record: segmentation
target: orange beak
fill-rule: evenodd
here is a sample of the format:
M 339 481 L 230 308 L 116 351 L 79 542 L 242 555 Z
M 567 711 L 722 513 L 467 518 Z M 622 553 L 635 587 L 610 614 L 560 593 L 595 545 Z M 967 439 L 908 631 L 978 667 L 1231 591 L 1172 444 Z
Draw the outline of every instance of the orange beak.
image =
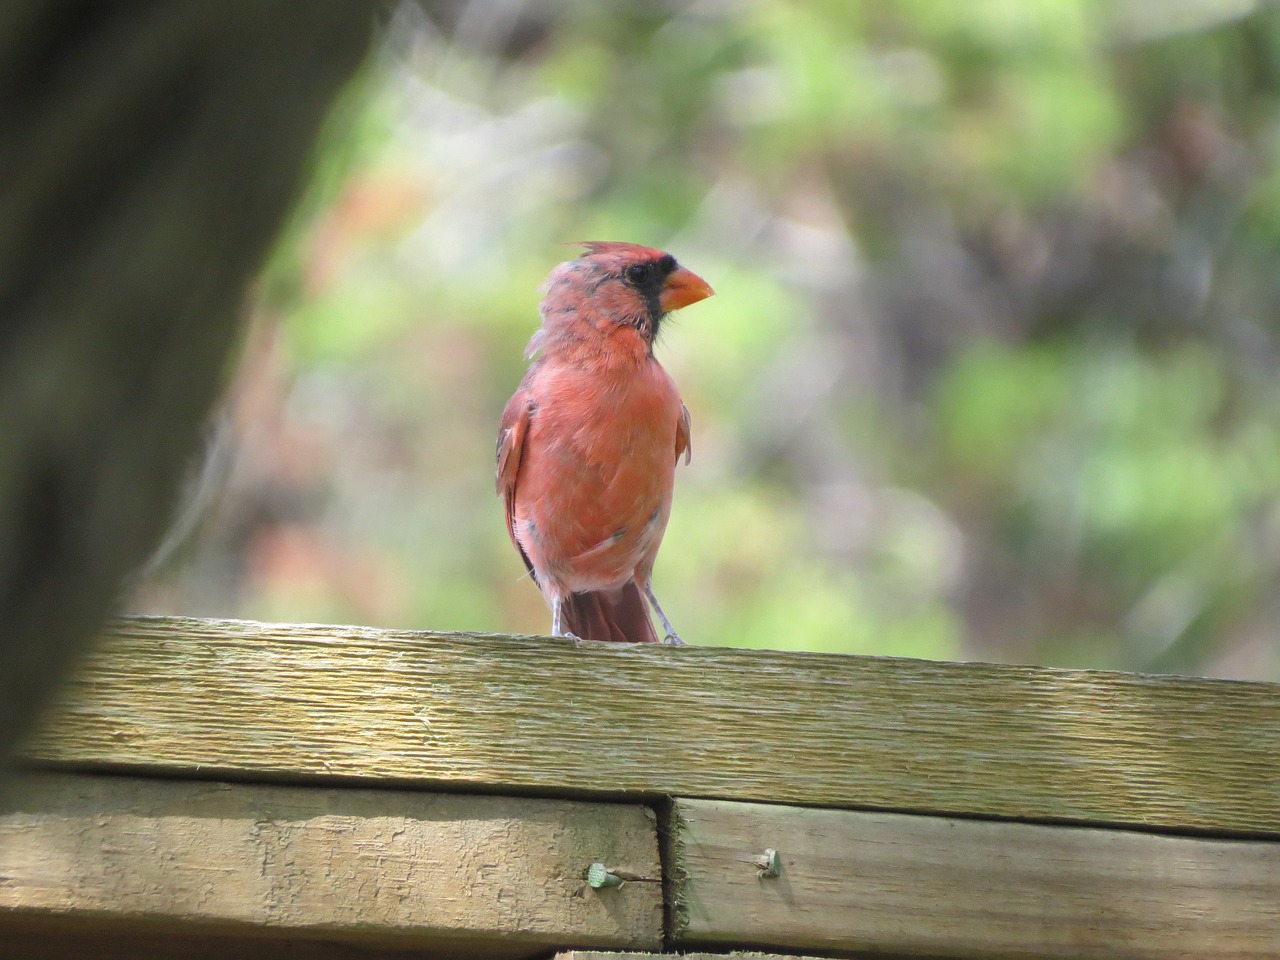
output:
M 713 289 L 701 278 L 684 267 L 678 267 L 667 279 L 660 297 L 660 305 L 664 312 L 673 311 L 703 300 L 715 294 Z

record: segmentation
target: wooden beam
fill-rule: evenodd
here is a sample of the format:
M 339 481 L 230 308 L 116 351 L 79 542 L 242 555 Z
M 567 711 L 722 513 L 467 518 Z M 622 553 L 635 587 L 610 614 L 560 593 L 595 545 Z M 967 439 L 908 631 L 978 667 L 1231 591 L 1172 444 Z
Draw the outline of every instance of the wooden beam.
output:
M 476 940 L 462 941 L 443 939 L 376 944 L 289 937 L 270 937 L 261 932 L 230 932 L 221 927 L 185 926 L 162 932 L 150 925 L 122 922 L 110 917 L 68 919 L 49 917 L 36 921 L 10 921 L 9 917 L 0 917 L 0 956 L 7 960 L 493 960 L 509 960 L 530 954 L 526 947 L 522 954 L 515 945 L 495 945 Z M 548 955 L 544 950 L 535 955 L 540 960 Z
M 562 639 L 417 633 L 361 628 L 157 618 L 121 620 L 74 681 L 27 756 L 64 765 L 281 779 L 336 776 L 380 782 L 511 792 L 646 798 L 669 795 L 996 817 L 1280 835 L 1280 686 L 1204 679 L 720 648 L 578 644 Z
M 786 954 L 735 951 L 728 953 L 697 953 L 681 952 L 678 956 L 668 953 L 606 952 L 587 951 L 570 951 L 557 954 L 553 960 L 672 960 L 674 955 L 676 960 L 820 960 L 820 958 Z
M 679 799 L 673 805 L 667 862 L 673 880 L 672 943 L 678 948 L 712 945 L 757 945 L 787 950 L 981 958 L 1105 958 L 1117 960 L 1194 957 L 1198 960 L 1272 960 L 1280 954 L 1280 843 L 1155 835 L 1147 833 Z M 781 866 L 776 877 L 762 876 L 755 858 L 775 849 Z
M 656 827 L 652 811 L 641 806 L 492 796 L 443 795 L 404 791 L 280 787 L 174 780 L 47 774 L 25 780 L 0 819 L 0 941 L 7 957 L 20 956 L 56 935 L 98 944 L 117 939 L 168 944 L 255 937 L 323 944 L 314 956 L 338 956 L 343 946 L 428 947 L 452 956 L 537 957 L 566 944 L 647 950 L 661 945 L 663 915 Z M 589 890 L 585 873 L 595 861 L 634 879 L 615 889 Z

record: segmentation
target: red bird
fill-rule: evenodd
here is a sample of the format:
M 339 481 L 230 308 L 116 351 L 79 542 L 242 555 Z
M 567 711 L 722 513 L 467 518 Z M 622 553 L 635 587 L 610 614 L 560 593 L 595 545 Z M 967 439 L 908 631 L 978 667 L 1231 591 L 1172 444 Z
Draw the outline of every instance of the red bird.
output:
M 504 502 L 508 533 L 552 611 L 552 633 L 599 641 L 657 642 L 645 599 L 663 624 L 667 643 L 682 644 L 654 595 L 651 584 L 653 566 L 670 514 L 676 462 L 690 453 L 690 419 L 673 381 L 654 356 L 653 347 L 666 314 L 713 295 L 711 286 L 660 250 L 628 243 L 588 241 L 586 254 L 559 266 L 550 274 L 541 308 L 542 325 L 529 342 L 525 357 L 537 356 L 504 411 L 497 446 L 497 490 Z

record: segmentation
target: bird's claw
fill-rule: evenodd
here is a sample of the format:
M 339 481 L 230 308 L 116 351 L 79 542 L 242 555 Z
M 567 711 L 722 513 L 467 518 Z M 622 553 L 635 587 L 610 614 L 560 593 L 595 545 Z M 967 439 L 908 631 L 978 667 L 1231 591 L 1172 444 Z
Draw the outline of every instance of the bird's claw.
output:
M 681 646 L 688 645 L 673 631 L 666 634 L 662 641 L 660 641 L 662 645 L 677 646 Z

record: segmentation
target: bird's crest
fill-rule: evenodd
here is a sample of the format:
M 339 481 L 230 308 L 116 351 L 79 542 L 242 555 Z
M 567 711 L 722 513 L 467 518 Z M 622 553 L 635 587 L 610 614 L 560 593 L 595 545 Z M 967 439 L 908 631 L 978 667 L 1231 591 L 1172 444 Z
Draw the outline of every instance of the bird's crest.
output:
M 664 251 L 638 244 L 620 241 L 574 241 L 566 242 L 565 245 L 585 247 L 587 251 L 581 256 L 588 256 L 600 254 L 622 254 L 637 258 L 661 257 Z

